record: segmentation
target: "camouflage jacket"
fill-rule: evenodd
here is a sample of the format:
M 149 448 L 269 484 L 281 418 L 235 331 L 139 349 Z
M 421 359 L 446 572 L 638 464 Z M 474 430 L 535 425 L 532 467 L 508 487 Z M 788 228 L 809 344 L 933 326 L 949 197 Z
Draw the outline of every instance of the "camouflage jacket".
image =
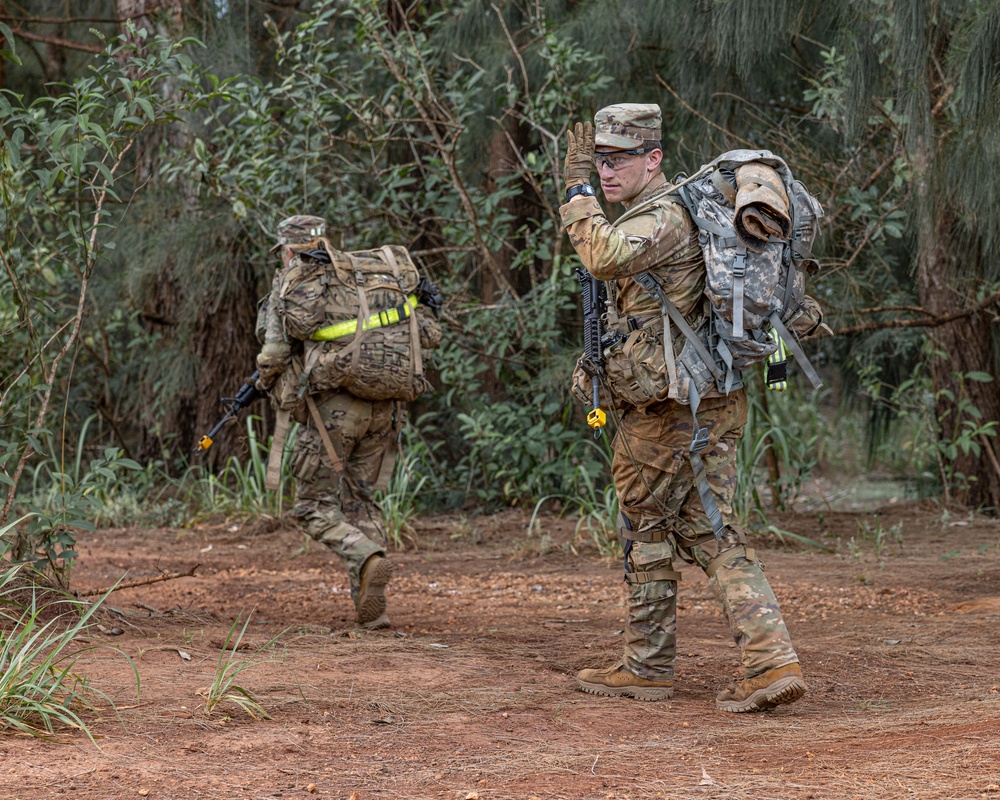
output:
M 647 271 L 657 277 L 667 296 L 687 319 L 697 326 L 697 318 L 706 312 L 704 259 L 697 238 L 697 230 L 683 206 L 668 194 L 672 186 L 661 173 L 629 205 L 636 213 L 626 213 L 620 222 L 610 223 L 596 198 L 579 199 L 561 206 L 560 213 L 571 242 L 586 269 L 597 279 L 613 282 L 610 295 L 614 297 L 614 309 L 622 327 L 627 326 L 627 316 L 637 317 L 643 322 L 660 317 L 659 304 L 631 277 Z
M 279 377 L 283 374 L 291 363 L 292 345 L 285 333 L 275 300 L 280 284 L 282 268 L 275 271 L 272 284 L 272 291 L 261 300 L 258 309 L 256 334 L 262 348 L 256 359 L 259 376 L 256 388 L 266 392 L 270 391 Z

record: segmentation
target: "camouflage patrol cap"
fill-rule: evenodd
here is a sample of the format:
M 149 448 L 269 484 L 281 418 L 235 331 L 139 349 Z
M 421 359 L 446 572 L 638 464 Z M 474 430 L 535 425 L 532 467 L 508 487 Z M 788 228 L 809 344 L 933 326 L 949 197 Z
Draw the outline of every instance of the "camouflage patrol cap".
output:
M 278 243 L 272 248 L 271 253 L 285 245 L 291 246 L 308 244 L 326 235 L 326 220 L 322 217 L 307 215 L 296 215 L 285 219 L 278 224 L 277 229 Z
M 623 149 L 634 149 L 646 146 L 651 143 L 659 144 L 661 139 L 662 114 L 658 105 L 652 104 L 621 103 L 602 108 L 595 116 L 595 145 Z

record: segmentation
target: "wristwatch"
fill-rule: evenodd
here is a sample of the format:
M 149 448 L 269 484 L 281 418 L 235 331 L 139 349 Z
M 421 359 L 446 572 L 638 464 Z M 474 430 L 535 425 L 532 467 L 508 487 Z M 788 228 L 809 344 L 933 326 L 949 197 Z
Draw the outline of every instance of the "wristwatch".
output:
M 591 197 L 597 196 L 595 190 L 590 184 L 580 184 L 567 189 L 565 196 L 565 202 L 569 202 L 574 197 L 578 195 L 583 195 Z

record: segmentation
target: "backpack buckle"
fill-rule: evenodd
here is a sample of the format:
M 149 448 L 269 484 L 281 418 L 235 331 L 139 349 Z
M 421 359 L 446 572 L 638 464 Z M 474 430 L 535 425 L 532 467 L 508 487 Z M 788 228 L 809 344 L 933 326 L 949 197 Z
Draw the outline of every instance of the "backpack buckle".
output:
M 709 442 L 709 429 L 706 427 L 700 427 L 695 433 L 690 446 L 690 452 L 699 453 L 706 448 Z
M 732 273 L 735 278 L 743 278 L 746 271 L 746 256 L 742 253 L 737 255 L 733 265 Z
M 766 366 L 766 375 L 765 380 L 768 388 L 774 388 L 780 385 L 780 390 L 784 390 L 787 380 L 787 361 L 778 361 L 780 362 L 768 363 Z

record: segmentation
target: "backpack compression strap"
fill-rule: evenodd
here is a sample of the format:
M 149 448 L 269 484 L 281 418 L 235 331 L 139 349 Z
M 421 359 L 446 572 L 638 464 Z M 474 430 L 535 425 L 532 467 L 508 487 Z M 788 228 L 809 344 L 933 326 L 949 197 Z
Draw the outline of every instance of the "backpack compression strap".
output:
M 697 410 L 700 403 L 700 396 L 697 392 L 693 379 L 689 379 L 689 390 L 690 406 L 694 423 L 694 433 L 689 450 L 689 459 L 691 463 L 694 479 L 698 489 L 700 498 L 715 537 L 721 547 L 723 543 L 723 537 L 724 525 L 721 513 L 712 493 L 707 478 L 707 471 L 700 454 L 707 446 L 709 442 L 709 432 L 707 427 L 701 427 L 697 417 Z
M 822 388 L 823 383 L 816 370 L 812 365 L 794 335 L 790 333 L 777 312 L 773 312 L 768 319 L 772 326 L 783 340 L 785 345 L 795 358 L 803 372 L 816 389 Z
M 688 187 L 677 189 L 676 194 L 682 202 L 696 226 L 700 229 L 717 237 L 725 248 L 736 247 L 736 256 L 733 266 L 733 281 L 732 288 L 733 310 L 732 318 L 733 336 L 741 339 L 744 334 L 743 320 L 744 314 L 744 281 L 747 249 L 745 243 L 730 230 L 697 214 L 697 207 L 690 195 Z M 733 206 L 735 204 L 735 191 L 729 181 L 724 178 L 718 169 L 711 174 L 712 182 Z
M 422 379 L 423 373 L 422 353 L 419 340 L 419 327 L 418 322 L 413 312 L 415 303 L 411 303 L 408 296 L 404 302 L 408 307 L 410 341 L 412 358 L 410 364 L 410 379 L 417 375 Z M 397 284 L 402 291 L 401 276 L 399 266 L 391 247 L 384 245 L 381 249 L 386 260 L 390 264 Z

